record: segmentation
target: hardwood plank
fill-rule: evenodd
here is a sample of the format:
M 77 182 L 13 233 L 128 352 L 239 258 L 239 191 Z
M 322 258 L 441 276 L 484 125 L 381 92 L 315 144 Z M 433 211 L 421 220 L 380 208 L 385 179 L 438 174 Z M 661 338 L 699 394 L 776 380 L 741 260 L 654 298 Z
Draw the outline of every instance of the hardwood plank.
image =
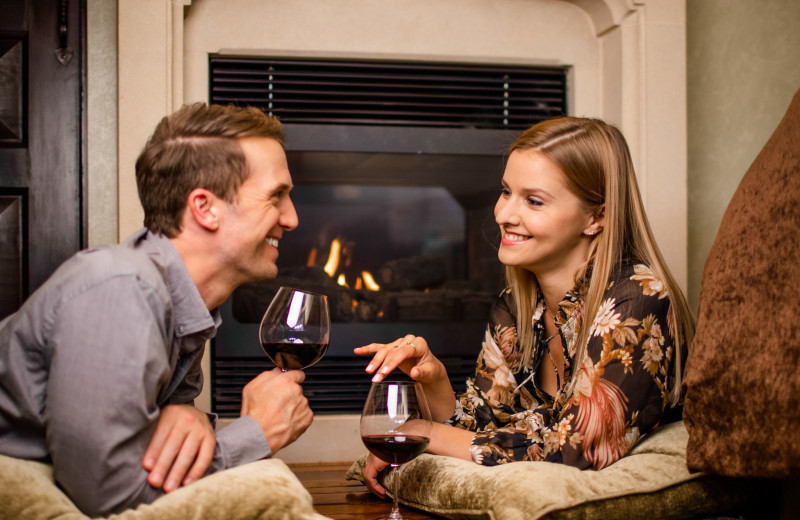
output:
M 345 480 L 345 474 L 351 463 L 323 463 L 319 464 L 290 464 L 289 466 L 312 496 L 315 509 L 321 514 L 336 520 L 371 520 L 388 515 L 391 510 L 392 504 L 390 500 L 383 500 L 369 492 L 360 482 Z M 410 520 L 434 520 L 442 517 L 407 507 L 401 504 L 400 509 L 403 516 Z

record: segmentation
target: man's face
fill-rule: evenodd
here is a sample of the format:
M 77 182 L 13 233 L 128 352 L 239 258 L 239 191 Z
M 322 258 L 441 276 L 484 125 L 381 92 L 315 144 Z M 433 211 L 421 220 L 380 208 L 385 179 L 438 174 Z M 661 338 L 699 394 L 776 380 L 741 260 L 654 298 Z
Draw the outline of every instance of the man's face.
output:
M 284 232 L 296 228 L 298 224 L 297 214 L 289 195 L 292 186 L 292 182 L 283 148 L 275 139 L 254 137 L 239 139 L 249 170 L 249 175 L 239 188 L 234 202 L 226 204 L 224 225 L 220 229 L 226 249 L 222 253 L 226 259 L 227 268 L 232 270 L 233 278 L 240 283 L 275 279 L 277 275 L 278 244 Z

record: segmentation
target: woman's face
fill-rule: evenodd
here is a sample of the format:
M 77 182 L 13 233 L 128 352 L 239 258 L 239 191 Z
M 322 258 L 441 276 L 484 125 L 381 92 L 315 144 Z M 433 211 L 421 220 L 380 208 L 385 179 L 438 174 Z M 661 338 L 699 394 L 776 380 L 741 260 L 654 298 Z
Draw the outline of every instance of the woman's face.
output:
M 498 257 L 503 264 L 527 269 L 540 277 L 552 272 L 563 272 L 572 276 L 586 257 L 592 233 L 599 232 L 602 223 L 595 218 L 578 197 L 568 189 L 565 174 L 544 155 L 534 150 L 515 150 L 509 157 L 502 181 L 503 188 L 495 208 L 495 217 L 502 234 Z

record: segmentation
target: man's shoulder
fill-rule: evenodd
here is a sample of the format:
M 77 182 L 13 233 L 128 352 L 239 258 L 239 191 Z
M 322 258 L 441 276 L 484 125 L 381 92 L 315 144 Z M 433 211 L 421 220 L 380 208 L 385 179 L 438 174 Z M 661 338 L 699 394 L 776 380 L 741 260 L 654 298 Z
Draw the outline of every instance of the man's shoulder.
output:
M 69 286 L 80 286 L 84 289 L 107 282 L 129 279 L 133 283 L 142 284 L 152 287 L 163 287 L 165 284 L 161 270 L 149 251 L 143 248 L 136 247 L 127 241 L 119 244 L 88 249 L 78 252 L 60 266 L 53 276 L 55 282 L 62 287 Z

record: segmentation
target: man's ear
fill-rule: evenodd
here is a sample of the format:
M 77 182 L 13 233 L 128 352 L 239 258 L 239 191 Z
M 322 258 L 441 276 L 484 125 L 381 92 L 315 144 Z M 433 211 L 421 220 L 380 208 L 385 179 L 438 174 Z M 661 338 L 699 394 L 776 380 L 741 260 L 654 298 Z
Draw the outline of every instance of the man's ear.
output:
M 196 188 L 190 192 L 187 201 L 187 208 L 188 216 L 201 227 L 211 231 L 216 231 L 219 226 L 219 218 L 220 204 L 221 200 L 208 190 L 203 188 Z

